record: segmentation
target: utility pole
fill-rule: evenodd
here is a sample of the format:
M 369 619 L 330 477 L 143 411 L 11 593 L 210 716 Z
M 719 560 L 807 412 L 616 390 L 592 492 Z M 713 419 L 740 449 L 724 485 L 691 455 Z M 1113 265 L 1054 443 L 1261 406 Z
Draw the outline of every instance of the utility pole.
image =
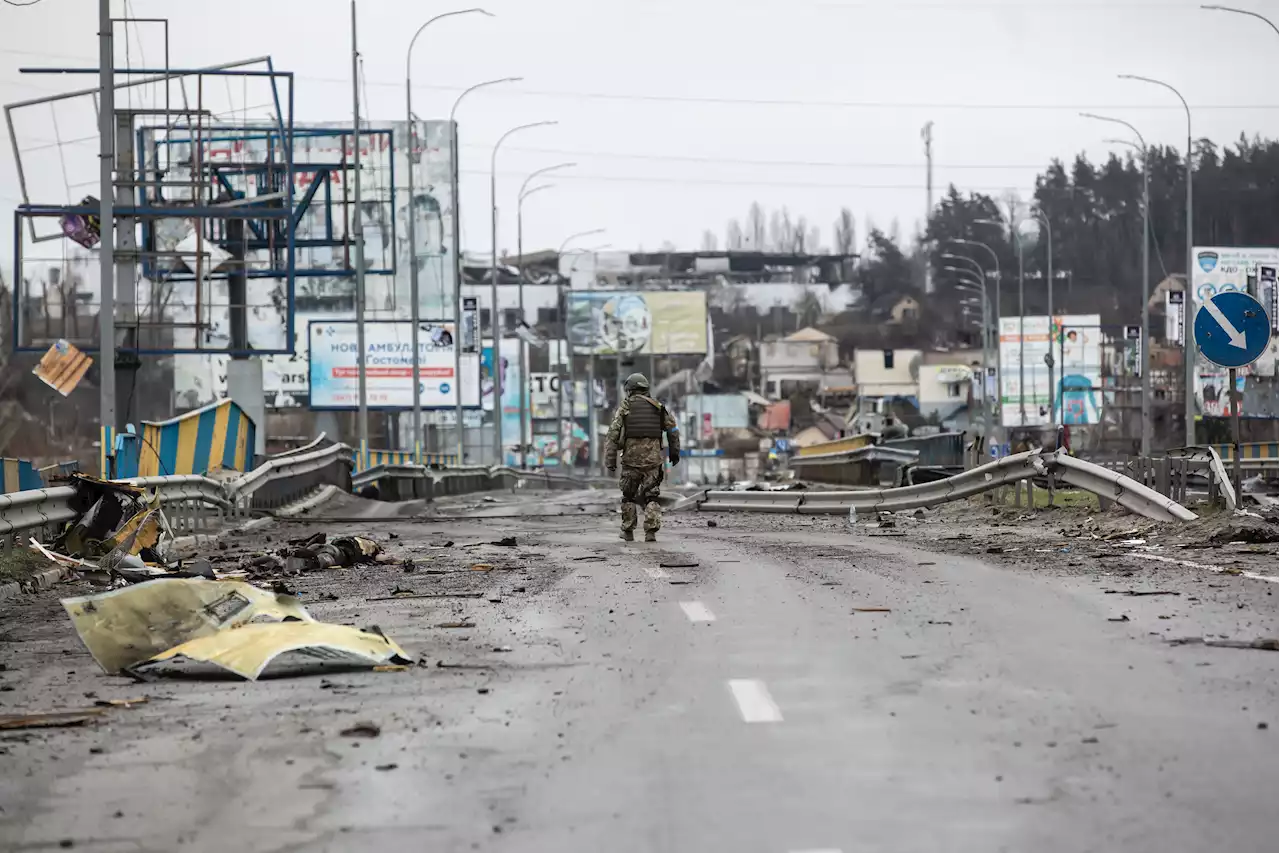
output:
M 927 121 L 922 130 L 926 162 L 926 214 L 924 220 L 924 230 L 922 234 L 922 239 L 926 238 L 933 205 L 933 156 L 932 147 L 933 137 L 932 133 L 933 121 Z M 931 265 L 925 264 L 925 294 L 933 294 L 932 270 Z
M 365 282 L 364 239 L 361 218 L 362 194 L 361 163 L 361 134 L 359 88 L 359 61 L 356 0 L 352 0 L 351 7 L 353 127 L 354 201 L 354 213 L 352 220 L 355 229 L 354 244 L 358 362 L 358 434 L 361 469 L 368 466 L 368 442 L 369 434 L 367 398 L 367 352 L 365 336 Z
M 114 434 L 116 423 L 115 398 L 114 245 L 113 182 L 114 150 L 114 87 L 112 26 L 109 0 L 99 0 L 99 52 L 100 104 L 99 109 L 100 205 L 99 216 L 100 244 L 99 248 L 100 280 L 99 337 L 101 476 L 105 479 L 113 476 Z

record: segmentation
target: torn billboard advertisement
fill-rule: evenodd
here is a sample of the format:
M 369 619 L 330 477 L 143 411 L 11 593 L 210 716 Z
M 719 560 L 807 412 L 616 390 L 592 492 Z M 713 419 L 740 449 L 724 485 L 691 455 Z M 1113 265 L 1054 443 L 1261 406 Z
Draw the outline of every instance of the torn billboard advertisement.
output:
M 1048 316 L 1029 316 L 1024 318 L 1003 316 L 1000 320 L 1000 344 L 1001 398 L 1004 426 L 1043 425 L 1050 423 L 1049 400 L 1050 379 L 1045 357 L 1049 353 L 1050 325 Z M 1102 403 L 1101 391 L 1102 335 L 1100 315 L 1062 315 L 1054 318 L 1052 331 L 1054 368 L 1054 422 L 1072 425 L 1096 424 L 1100 422 Z M 1025 394 L 1021 385 L 1025 379 Z
M 356 323 L 352 321 L 311 322 L 309 329 L 309 387 L 311 409 L 354 409 L 358 407 L 359 366 Z M 376 409 L 408 409 L 413 407 L 413 368 L 412 323 L 404 321 L 365 322 L 367 406 Z M 460 387 L 463 407 L 476 407 L 480 405 L 478 355 L 462 354 L 462 382 L 455 377 L 454 326 L 451 322 L 428 321 L 420 323 L 418 372 L 422 408 L 446 408 L 455 406 Z
M 569 333 L 575 352 L 582 354 L 706 354 L 708 344 L 706 294 L 699 291 L 664 291 L 646 292 L 613 291 L 609 292 L 574 292 L 567 295 Z

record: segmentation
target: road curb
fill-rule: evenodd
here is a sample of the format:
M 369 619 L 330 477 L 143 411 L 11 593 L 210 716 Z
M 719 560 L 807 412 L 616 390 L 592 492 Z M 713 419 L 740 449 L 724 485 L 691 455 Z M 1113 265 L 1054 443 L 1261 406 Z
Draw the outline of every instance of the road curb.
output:
M 55 567 L 35 574 L 27 581 L 23 582 L 13 581 L 0 585 L 0 602 L 19 595 L 28 589 L 32 591 L 39 589 L 46 589 L 65 578 L 69 569 L 65 567 Z

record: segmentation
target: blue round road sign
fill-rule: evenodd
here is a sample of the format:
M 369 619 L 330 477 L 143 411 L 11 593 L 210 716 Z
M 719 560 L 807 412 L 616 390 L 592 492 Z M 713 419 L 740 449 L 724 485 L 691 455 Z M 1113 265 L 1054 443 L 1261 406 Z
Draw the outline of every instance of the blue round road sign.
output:
M 1251 364 L 1266 350 L 1271 334 L 1270 320 L 1261 304 L 1249 294 L 1238 292 L 1221 292 L 1202 303 L 1196 314 L 1193 327 L 1195 341 L 1201 352 L 1208 360 L 1222 367 L 1236 368 Z

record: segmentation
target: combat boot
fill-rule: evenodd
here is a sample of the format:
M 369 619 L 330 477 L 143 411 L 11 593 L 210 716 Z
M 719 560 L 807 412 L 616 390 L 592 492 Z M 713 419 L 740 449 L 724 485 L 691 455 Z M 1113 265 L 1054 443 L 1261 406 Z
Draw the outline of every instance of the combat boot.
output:
M 629 530 L 622 530 L 620 533 L 620 538 L 624 541 L 629 542 L 634 541 L 634 535 L 633 531 Z
M 645 531 L 644 542 L 656 542 L 656 531 Z

